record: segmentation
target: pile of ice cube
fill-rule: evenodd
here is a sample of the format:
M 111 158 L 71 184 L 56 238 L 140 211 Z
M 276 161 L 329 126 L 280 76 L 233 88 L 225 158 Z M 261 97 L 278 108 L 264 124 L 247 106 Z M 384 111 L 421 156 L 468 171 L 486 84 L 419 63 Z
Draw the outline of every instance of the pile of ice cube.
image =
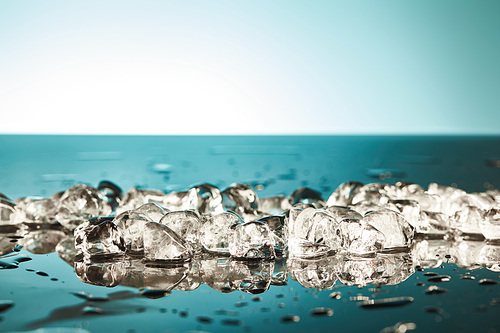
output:
M 481 193 L 468 193 L 457 188 L 431 183 L 427 191 L 418 185 L 399 182 L 394 184 L 348 182 L 341 184 L 325 202 L 320 193 L 309 188 L 299 188 L 288 197 L 281 195 L 261 199 L 249 185 L 235 184 L 221 191 L 217 187 L 207 184 L 196 185 L 185 192 L 169 192 L 131 188 L 123 199 L 121 189 L 111 182 L 102 181 L 97 188 L 81 184 L 47 198 L 20 198 L 14 201 L 0 194 L 0 224 L 41 223 L 60 223 L 66 230 L 74 230 L 75 246 L 87 260 L 120 256 L 144 257 L 147 261 L 188 261 L 200 254 L 228 255 L 240 259 L 270 259 L 286 256 L 292 259 L 317 258 L 335 253 L 343 253 L 353 256 L 402 251 L 407 250 L 412 244 L 415 234 L 438 235 L 445 237 L 483 237 L 492 242 L 500 240 L 500 190 L 491 190 Z

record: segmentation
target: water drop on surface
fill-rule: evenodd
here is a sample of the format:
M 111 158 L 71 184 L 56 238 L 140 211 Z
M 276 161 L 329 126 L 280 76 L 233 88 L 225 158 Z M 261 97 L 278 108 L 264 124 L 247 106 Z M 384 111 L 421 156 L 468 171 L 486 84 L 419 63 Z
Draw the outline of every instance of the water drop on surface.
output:
M 434 285 L 430 285 L 425 291 L 426 294 L 433 295 L 440 294 L 448 292 L 448 290 Z
M 36 274 L 42 276 L 47 277 L 48 275 L 48 274 L 42 271 L 37 271 Z
M 424 308 L 424 311 L 428 313 L 441 314 L 443 311 L 444 310 L 438 307 L 430 306 Z
M 239 326 L 242 325 L 242 321 L 234 319 L 225 319 L 221 321 L 223 325 L 235 326 Z
M 337 291 L 338 292 L 332 292 L 329 296 L 330 298 L 335 299 L 340 299 L 342 297 L 342 293 Z
M 252 296 L 252 301 L 257 302 L 261 301 L 262 299 L 262 297 L 258 296 L 254 296 L 253 298 Z
M 363 301 L 358 303 L 358 305 L 364 308 L 370 309 L 373 308 L 390 307 L 401 306 L 409 304 L 414 301 L 414 297 L 405 296 L 401 296 L 403 297 L 396 297 L 381 299 L 372 299 Z
M 415 286 L 425 286 L 425 283 L 421 282 L 419 282 L 415 284 L 417 285 Z
M 213 319 L 209 317 L 201 316 L 197 317 L 197 319 L 198 322 L 207 324 L 212 323 Z
M 280 318 L 281 322 L 286 323 L 295 323 L 300 321 L 300 317 L 296 315 L 288 315 Z
M 103 312 L 103 310 L 101 308 L 89 306 L 87 306 L 83 308 L 82 311 L 84 314 L 102 314 Z
M 433 283 L 440 282 L 447 282 L 451 280 L 451 277 L 447 275 L 437 275 L 439 276 L 435 276 L 428 279 L 428 281 Z
M 314 316 L 332 316 L 334 312 L 333 311 L 333 310 L 328 308 L 322 307 L 317 307 L 319 308 L 314 308 L 314 309 L 310 311 L 310 314 Z
M 10 308 L 14 305 L 14 302 L 10 300 L 0 300 L 0 312 L 3 312 Z
M 494 285 L 498 284 L 498 281 L 491 279 L 483 278 L 485 279 L 481 279 L 479 282 L 480 285 Z
M 435 272 L 426 272 L 422 275 L 429 277 L 431 277 L 438 276 L 439 274 Z
M 460 278 L 463 279 L 474 280 L 475 278 L 475 276 L 467 275 L 465 275 Z

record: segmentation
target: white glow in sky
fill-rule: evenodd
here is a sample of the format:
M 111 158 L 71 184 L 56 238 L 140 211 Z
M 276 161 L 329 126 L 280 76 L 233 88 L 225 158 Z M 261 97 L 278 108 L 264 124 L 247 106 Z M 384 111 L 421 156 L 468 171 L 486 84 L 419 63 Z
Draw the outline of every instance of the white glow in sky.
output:
M 355 1 L 257 1 L 253 2 L 233 1 L 48 1 L 0 1 L 0 133 L 117 134 L 475 134 L 500 134 L 500 40 L 500 3 L 493 1 L 470 2 L 466 1 Z

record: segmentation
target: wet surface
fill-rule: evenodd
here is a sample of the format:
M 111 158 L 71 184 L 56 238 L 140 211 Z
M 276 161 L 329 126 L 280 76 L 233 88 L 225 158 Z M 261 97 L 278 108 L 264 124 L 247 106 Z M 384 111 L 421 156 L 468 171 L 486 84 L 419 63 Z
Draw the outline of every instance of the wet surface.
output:
M 62 327 L 94 332 L 184 332 L 188 331 L 233 332 L 285 331 L 290 332 L 325 332 L 334 327 L 337 331 L 390 332 L 405 330 L 452 332 L 461 331 L 500 333 L 500 276 L 498 259 L 483 258 L 480 253 L 490 253 L 497 246 L 474 240 L 421 239 L 414 244 L 401 270 L 395 270 L 387 256 L 378 261 L 367 259 L 346 262 L 331 257 L 314 262 L 286 263 L 273 262 L 271 273 L 279 273 L 267 288 L 233 288 L 230 278 L 220 284 L 202 279 L 199 272 L 213 264 L 202 259 L 180 267 L 149 267 L 134 260 L 96 263 L 92 265 L 75 266 L 62 251 L 56 252 L 56 245 L 64 239 L 59 230 L 31 230 L 33 242 L 26 242 L 27 234 L 18 235 L 18 229 L 0 231 L 4 239 L 0 261 L 0 331 L 28 331 L 43 327 Z M 499 145 L 500 139 L 490 138 L 393 139 L 380 137 L 374 141 L 366 138 L 297 138 L 290 144 L 290 139 L 276 138 L 251 143 L 241 138 L 229 143 L 211 138 L 207 141 L 172 139 L 159 144 L 150 138 L 140 138 L 136 140 L 91 138 L 89 143 L 76 138 L 52 144 L 28 137 L 2 137 L 0 148 L 2 166 L 1 191 L 12 197 L 28 195 L 47 196 L 82 181 L 94 184 L 106 177 L 126 188 L 138 185 L 155 188 L 184 189 L 196 182 L 207 181 L 223 187 L 235 181 L 252 183 L 261 195 L 290 194 L 293 189 L 306 185 L 321 191 L 324 198 L 341 182 L 354 179 L 365 182 L 407 180 L 424 185 L 434 181 L 444 184 L 456 183 L 467 191 L 480 191 L 499 186 L 500 174 L 491 155 Z M 255 265 L 247 267 L 228 258 L 219 258 L 222 267 L 235 268 L 252 274 Z M 354 280 L 356 268 L 365 270 L 376 263 L 385 267 Z M 40 162 L 37 166 L 32 165 L 33 158 Z M 270 269 L 270 265 L 264 264 L 258 267 Z

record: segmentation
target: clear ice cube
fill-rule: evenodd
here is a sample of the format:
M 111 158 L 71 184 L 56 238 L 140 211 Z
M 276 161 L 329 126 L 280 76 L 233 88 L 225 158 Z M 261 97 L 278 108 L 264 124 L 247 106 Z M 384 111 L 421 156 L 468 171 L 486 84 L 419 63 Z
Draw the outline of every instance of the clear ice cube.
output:
M 142 214 L 146 216 L 151 220 L 149 221 L 159 222 L 163 216 L 169 212 L 169 210 L 164 207 L 160 204 L 152 202 L 151 203 L 147 203 L 142 205 L 134 210 L 136 212 L 140 214 Z
M 461 233 L 468 234 L 481 234 L 480 223 L 483 219 L 483 211 L 477 207 L 471 206 L 465 206 L 462 210 L 456 211 L 454 215 L 451 218 L 451 228 Z
M 108 202 L 113 210 L 115 210 L 118 206 L 123 198 L 123 193 L 120 187 L 119 187 L 114 183 L 110 181 L 108 181 L 102 180 L 98 185 L 97 189 L 102 192 L 102 193 L 104 197 Z
M 229 235 L 229 251 L 232 256 L 238 258 L 253 259 L 264 258 L 271 259 L 275 258 L 274 240 L 267 224 L 263 222 L 255 221 L 249 222 L 236 224 L 231 227 Z
M 398 248 L 410 246 L 414 235 L 414 228 L 405 219 L 402 215 L 386 208 L 378 211 L 370 213 L 364 216 L 363 221 L 368 225 L 373 227 L 384 235 L 384 240 L 383 245 L 384 249 Z
M 76 228 L 74 232 L 75 240 L 75 248 L 84 255 L 85 258 L 89 259 L 95 257 L 109 257 L 124 254 L 125 250 L 125 242 L 121 230 L 112 222 L 112 218 L 108 217 L 94 217 Z
M 246 213 L 254 214 L 259 208 L 259 199 L 255 191 L 249 186 L 245 184 L 235 184 L 226 189 L 222 192 L 223 202 L 224 208 L 235 212 L 241 216 Z
M 189 244 L 172 230 L 165 225 L 154 222 L 149 222 L 145 224 L 144 233 L 144 259 L 152 261 L 187 261 L 192 259 L 193 252 Z
M 104 198 L 102 192 L 92 187 L 82 184 L 71 186 L 68 190 L 66 190 L 57 203 L 57 212 L 56 217 L 57 221 L 69 230 L 74 230 L 78 225 L 91 218 L 97 216 L 107 216 L 111 214 L 112 209 L 108 202 Z
M 408 200 L 390 200 L 386 207 L 399 213 L 406 219 L 406 221 L 412 225 L 416 232 L 421 233 L 428 233 L 430 230 L 430 225 L 427 220 L 421 218 L 421 211 L 420 206 L 418 202 L 413 200 Z
M 480 230 L 484 236 L 487 240 L 491 240 L 500 241 L 500 209 L 492 208 L 484 213 L 483 217 L 479 223 Z
M 197 190 L 193 188 L 189 190 L 184 192 L 177 192 L 173 191 L 165 195 L 162 202 L 164 206 L 168 209 L 173 211 L 182 210 L 196 209 L 199 204 L 199 198 L 197 192 Z
M 160 223 L 166 225 L 182 238 L 186 241 L 195 249 L 201 249 L 201 246 L 199 238 L 199 233 L 202 225 L 201 218 L 195 211 L 187 210 L 185 211 L 180 211 L 170 212 L 165 215 L 160 221 Z
M 23 246 L 23 250 L 24 249 L 34 254 L 45 254 L 49 253 L 54 252 L 56 246 L 62 239 L 66 237 L 65 233 L 59 230 L 42 229 L 29 232 L 25 237 L 19 240 L 18 244 Z
M 238 290 L 251 294 L 259 294 L 268 290 L 271 284 L 274 267 L 274 261 L 267 261 L 260 260 L 256 261 L 231 261 L 231 269 L 233 278 L 232 285 Z
M 235 278 L 235 274 L 232 269 L 232 263 L 231 259 L 227 258 L 212 258 L 201 261 L 201 274 L 203 282 L 207 285 L 213 289 L 222 293 L 229 293 L 235 291 L 237 288 L 233 282 Z
M 425 233 L 430 234 L 447 234 L 450 230 L 450 220 L 449 216 L 443 213 L 435 212 L 421 211 L 421 220 L 424 221 L 426 225 L 429 225 L 430 229 Z
M 496 272 L 500 272 L 500 244 L 496 243 L 497 244 L 485 244 L 482 248 L 479 254 L 478 263 L 484 266 L 489 270 Z
M 53 223 L 55 220 L 56 210 L 57 212 L 56 203 L 50 198 L 45 199 L 31 198 L 20 198 L 16 200 L 16 219 L 20 222 L 43 223 Z
M 258 221 L 266 223 L 268 225 L 271 235 L 272 236 L 276 254 L 279 256 L 282 254 L 286 247 L 285 228 L 285 219 L 284 215 L 279 215 L 277 216 L 269 216 L 259 219 Z
M 123 280 L 126 270 L 125 263 L 120 261 L 113 262 L 95 263 L 80 261 L 74 263 L 75 273 L 80 280 L 85 283 L 99 286 L 112 287 L 119 285 Z
M 279 195 L 279 196 L 260 198 L 259 206 L 259 210 L 269 215 L 280 215 L 284 212 L 292 207 L 287 197 L 283 196 L 284 195 Z
M 290 195 L 289 200 L 292 205 L 294 205 L 298 203 L 310 204 L 315 203 L 321 205 L 321 207 L 325 206 L 326 204 L 322 198 L 322 197 L 321 193 L 312 189 L 304 187 L 303 187 L 296 190 Z
M 126 247 L 127 251 L 131 253 L 141 253 L 144 249 L 144 240 L 143 236 L 145 225 L 148 222 L 154 221 L 152 219 L 145 215 L 135 210 L 126 211 L 116 216 L 113 222 L 122 233 Z
M 15 203 L 5 198 L 0 198 L 0 225 L 11 224 L 15 224 L 19 222 L 15 220 L 16 214 L 15 215 L 16 210 L 15 207 L 16 207 Z
M 329 213 L 335 220 L 338 223 L 345 219 L 361 219 L 362 215 L 356 211 L 342 206 L 330 206 L 325 209 L 329 212 Z
M 215 214 L 220 213 L 224 210 L 222 203 L 222 196 L 220 190 L 216 187 L 210 184 L 205 183 L 191 188 L 195 190 L 198 198 L 198 203 L 196 208 L 200 213 L 209 214 Z
M 337 233 L 340 239 L 342 249 L 351 254 L 358 255 L 370 254 L 383 249 L 385 242 L 385 238 L 384 234 L 373 227 L 367 224 L 363 220 L 351 219 L 344 219 L 338 226 Z
M 210 252 L 219 253 L 229 253 L 229 235 L 231 226 L 238 223 L 243 223 L 243 221 L 237 214 L 230 212 L 224 212 L 219 214 L 202 216 L 202 224 L 199 231 L 200 242 L 204 249 Z
M 327 202 L 327 206 L 347 206 L 351 204 L 353 196 L 355 195 L 364 184 L 359 182 L 353 181 L 348 181 L 350 182 L 345 182 L 340 185 L 330 196 Z
M 116 211 L 116 215 L 118 215 L 125 211 L 130 210 L 137 208 L 146 203 L 153 202 L 164 204 L 165 195 L 162 191 L 156 190 L 146 190 L 135 188 L 131 188 L 127 193 L 124 198 L 120 203 Z

